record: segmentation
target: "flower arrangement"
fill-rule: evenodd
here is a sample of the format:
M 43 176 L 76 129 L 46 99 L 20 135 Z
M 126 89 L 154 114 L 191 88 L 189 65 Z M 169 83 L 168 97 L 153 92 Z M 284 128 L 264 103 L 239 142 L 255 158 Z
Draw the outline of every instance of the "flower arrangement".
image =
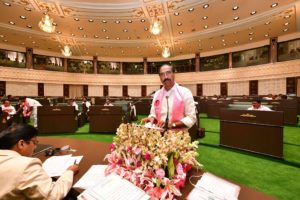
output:
M 192 143 L 188 132 L 184 131 L 174 132 L 170 130 L 162 134 L 161 132 L 154 129 L 149 129 L 142 126 L 137 126 L 129 124 L 121 124 L 117 130 L 116 136 L 113 143 L 110 146 L 111 153 L 106 155 L 105 159 L 107 159 L 109 164 L 104 173 L 109 174 L 115 172 L 122 177 L 128 180 L 145 191 L 153 199 L 172 199 L 176 196 L 181 196 L 180 188 L 184 186 L 188 170 L 189 171 L 193 167 L 202 167 L 196 160 L 197 154 L 196 150 L 198 146 L 198 142 L 196 141 Z

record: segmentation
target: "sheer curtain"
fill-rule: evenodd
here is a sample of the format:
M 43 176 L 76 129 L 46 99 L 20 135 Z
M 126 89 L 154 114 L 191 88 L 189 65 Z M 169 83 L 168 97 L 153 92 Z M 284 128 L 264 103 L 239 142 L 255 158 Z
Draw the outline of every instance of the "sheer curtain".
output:
M 80 99 L 83 95 L 83 85 L 70 85 L 69 88 L 69 97 L 72 98 L 80 97 Z

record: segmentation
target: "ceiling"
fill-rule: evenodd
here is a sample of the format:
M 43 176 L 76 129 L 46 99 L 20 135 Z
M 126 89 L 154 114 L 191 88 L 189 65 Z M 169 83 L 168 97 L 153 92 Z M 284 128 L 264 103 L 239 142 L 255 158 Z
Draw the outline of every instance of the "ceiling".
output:
M 275 37 L 297 32 L 297 24 L 300 20 L 299 1 L 295 0 L 165 0 L 36 0 L 1 0 L 0 11 L 0 43 L 28 47 L 55 53 L 60 53 L 62 48 L 66 44 L 70 45 L 74 56 L 90 56 L 124 58 L 152 58 L 161 57 L 162 48 L 167 45 L 171 50 L 171 57 L 215 50 L 219 50 L 245 44 L 252 43 Z M 47 33 L 40 30 L 38 24 L 46 11 L 56 24 L 56 31 L 52 33 Z M 150 22 L 156 16 L 163 21 L 163 32 L 158 36 L 152 35 L 149 31 Z

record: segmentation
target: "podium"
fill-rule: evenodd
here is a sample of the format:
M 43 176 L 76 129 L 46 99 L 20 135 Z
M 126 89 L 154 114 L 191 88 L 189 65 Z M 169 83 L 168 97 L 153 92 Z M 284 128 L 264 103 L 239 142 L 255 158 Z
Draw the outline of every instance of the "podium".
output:
M 253 152 L 278 158 L 283 158 L 283 111 L 261 111 L 241 110 L 221 109 L 220 112 L 221 116 L 220 125 L 220 146 L 222 146 L 248 151 Z
M 72 106 L 39 106 L 38 109 L 38 127 L 39 133 L 58 133 L 71 132 L 75 132 L 77 128 L 77 115 L 74 107 Z
M 117 129 L 122 122 L 124 114 L 122 107 L 118 106 L 91 106 L 90 109 L 89 113 L 90 127 L 90 132 L 94 133 L 95 132 L 110 132 L 115 133 Z

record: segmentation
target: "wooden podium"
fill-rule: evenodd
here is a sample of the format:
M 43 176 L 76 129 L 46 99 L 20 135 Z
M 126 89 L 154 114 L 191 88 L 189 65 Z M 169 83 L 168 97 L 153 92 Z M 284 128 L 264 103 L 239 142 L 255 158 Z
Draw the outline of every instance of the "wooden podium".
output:
M 89 115 L 90 127 L 90 131 L 91 133 L 98 132 L 110 132 L 115 133 L 120 124 L 122 123 L 124 114 L 121 106 L 91 106 L 90 108 Z
M 283 158 L 283 111 L 261 111 L 241 110 L 221 109 L 220 112 L 221 116 L 220 125 L 220 146 L 229 147 L 262 154 L 278 158 Z
M 75 107 L 71 106 L 39 106 L 38 109 L 38 127 L 39 133 L 59 133 L 70 132 L 74 133 L 77 129 L 77 115 L 75 109 Z

